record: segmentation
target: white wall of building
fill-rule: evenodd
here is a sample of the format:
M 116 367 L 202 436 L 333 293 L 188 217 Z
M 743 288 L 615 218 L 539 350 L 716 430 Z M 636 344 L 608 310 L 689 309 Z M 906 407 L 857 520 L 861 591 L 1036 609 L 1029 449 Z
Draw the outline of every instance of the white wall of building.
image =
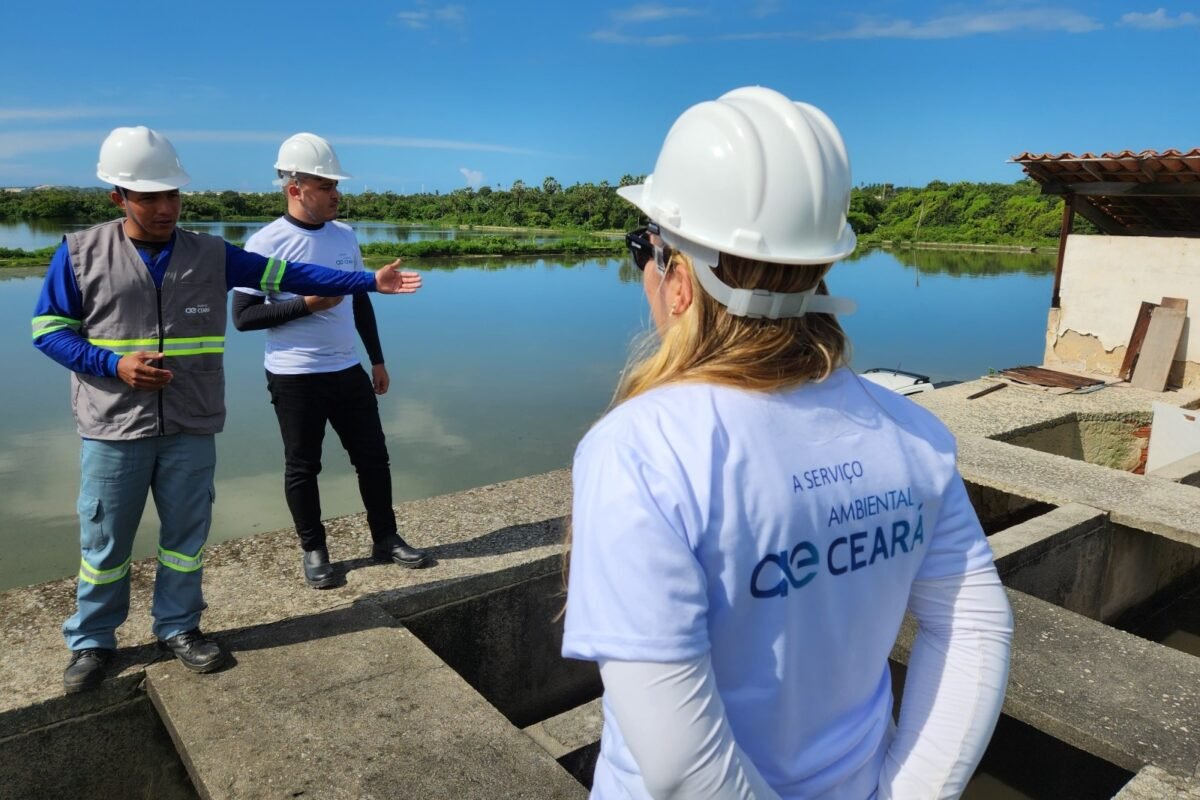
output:
M 1068 338 L 1076 343 L 1079 336 L 1092 338 L 1107 352 L 1112 353 L 1118 368 L 1133 330 L 1142 300 L 1159 304 L 1163 297 L 1180 297 L 1189 300 L 1188 320 L 1174 358 L 1178 361 L 1200 362 L 1200 326 L 1191 324 L 1191 318 L 1200 313 L 1200 238 L 1070 235 L 1067 242 L 1060 288 L 1060 312 L 1049 316 L 1046 363 L 1070 361 L 1068 354 L 1060 351 L 1059 344 L 1071 331 L 1078 336 Z

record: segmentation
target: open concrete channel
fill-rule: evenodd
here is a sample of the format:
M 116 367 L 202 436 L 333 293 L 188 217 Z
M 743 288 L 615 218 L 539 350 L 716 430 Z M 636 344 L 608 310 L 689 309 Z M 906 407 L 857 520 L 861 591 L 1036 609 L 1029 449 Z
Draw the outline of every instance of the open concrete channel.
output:
M 569 511 L 569 474 L 560 471 L 398 506 L 401 528 L 438 559 L 435 568 L 411 572 L 365 560 L 370 540 L 359 516 L 331 523 L 331 551 L 344 579 L 339 587 L 320 593 L 304 589 L 290 530 L 213 546 L 206 566 L 207 625 L 235 655 L 234 667 L 210 676 L 191 675 L 153 649 L 147 603 L 154 564 L 135 564 L 133 608 L 110 679 L 97 692 L 63 697 L 59 682 L 66 655 L 57 629 L 74 604 L 72 578 L 0 593 L 0 798 L 51 798 L 98 793 L 116 798 L 583 798 L 598 749 L 601 687 L 594 665 L 560 659 L 560 544 Z M 967 401 L 984 383 L 977 381 L 918 396 L 958 435 L 961 469 L 991 542 L 1015 612 L 1016 630 L 1010 681 L 1001 723 L 966 796 L 975 800 L 1013 798 L 1200 798 L 1200 461 L 1178 463 L 1151 475 L 1132 474 L 1153 400 L 1196 408 L 1200 391 L 1150 394 L 1121 385 L 1084 395 L 1057 395 L 1013 388 Z M 899 697 L 915 627 L 907 621 L 893 651 L 893 675 Z

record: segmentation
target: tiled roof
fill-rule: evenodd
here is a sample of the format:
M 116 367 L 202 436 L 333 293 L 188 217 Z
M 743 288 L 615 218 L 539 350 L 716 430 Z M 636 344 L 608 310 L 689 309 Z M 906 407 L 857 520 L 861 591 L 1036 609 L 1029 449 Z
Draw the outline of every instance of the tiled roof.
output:
M 1075 210 L 1109 234 L 1200 236 L 1200 147 L 1185 152 L 1177 150 L 1131 152 L 1127 150 L 1100 154 L 1041 154 L 1023 153 L 1010 159 L 1022 165 L 1028 175 L 1042 185 L 1044 193 L 1076 197 Z

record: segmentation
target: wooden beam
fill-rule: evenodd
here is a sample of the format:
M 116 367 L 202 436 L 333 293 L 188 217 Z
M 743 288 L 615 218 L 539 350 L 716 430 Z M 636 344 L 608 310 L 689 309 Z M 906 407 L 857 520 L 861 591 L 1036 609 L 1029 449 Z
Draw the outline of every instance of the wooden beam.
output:
M 1122 362 L 1117 374 L 1120 379 L 1125 380 L 1129 379 L 1136 363 L 1147 331 L 1155 304 L 1147 301 L 1142 301 Z
M 1200 230 L 1181 230 L 1152 228 L 1145 226 L 1133 226 L 1122 229 L 1121 233 L 1126 235 L 1153 237 L 1200 238 Z
M 1065 255 L 1065 250 L 1068 238 L 1073 231 L 1073 224 L 1076 201 L 1073 195 L 1064 197 L 1062 222 L 1060 228 L 1060 240 L 1056 267 L 1053 284 L 1051 308 L 1060 308 L 1060 287 Z
M 1129 235 L 1128 229 L 1093 205 L 1085 199 L 1075 202 L 1074 209 L 1076 213 L 1093 223 L 1104 232 L 1113 235 Z
M 1068 183 L 1055 181 L 1042 183 L 1042 193 L 1057 195 L 1075 194 L 1081 196 L 1115 196 L 1152 197 L 1200 197 L 1200 182 L 1149 183 L 1112 181 L 1085 181 Z

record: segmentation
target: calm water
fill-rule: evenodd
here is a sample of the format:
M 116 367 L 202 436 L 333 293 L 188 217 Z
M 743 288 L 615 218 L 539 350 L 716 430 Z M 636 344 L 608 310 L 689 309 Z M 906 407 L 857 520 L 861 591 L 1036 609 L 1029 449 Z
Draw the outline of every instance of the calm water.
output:
M 441 240 L 496 235 L 496 230 L 476 229 L 450 229 L 417 225 L 399 225 L 387 223 L 350 221 L 360 242 L 411 242 L 429 240 Z M 65 233 L 89 227 L 91 223 L 77 224 L 39 220 L 18 222 L 0 222 L 0 248 L 14 248 L 34 250 L 58 244 Z M 212 234 L 233 242 L 244 242 L 254 232 L 269 223 L 264 222 L 183 222 L 180 227 Z M 538 234 L 533 236 L 521 235 L 525 239 L 532 238 L 540 243 L 561 237 L 548 234 Z
M 426 497 L 568 466 L 576 442 L 606 406 L 631 340 L 649 324 L 637 272 L 623 259 L 448 263 L 426 268 L 421 293 L 406 297 L 373 297 L 392 381 L 391 391 L 381 399 L 381 415 L 392 459 L 396 502 Z M 835 267 L 829 278 L 832 292 L 857 297 L 860 310 L 843 321 L 855 344 L 854 367 L 896 366 L 927 373 L 937 380 L 972 379 L 992 369 L 1040 362 L 1053 263 L 1049 257 L 928 252 L 898 255 L 877 251 Z M 29 345 L 29 321 L 42 276 L 0 272 L 0 358 L 9 365 L 0 403 L 0 590 L 72 574 L 77 560 L 78 443 L 67 398 L 68 374 Z M 239 333 L 230 327 L 227 340 L 228 424 L 218 441 L 217 497 L 212 542 L 290 526 L 282 495 L 281 446 L 262 371 L 263 333 Z M 361 511 L 351 466 L 331 434 L 320 485 L 326 517 Z M 135 558 L 154 554 L 157 522 L 150 502 L 135 549 Z M 339 551 L 335 540 L 331 548 L 334 559 L 357 555 Z

